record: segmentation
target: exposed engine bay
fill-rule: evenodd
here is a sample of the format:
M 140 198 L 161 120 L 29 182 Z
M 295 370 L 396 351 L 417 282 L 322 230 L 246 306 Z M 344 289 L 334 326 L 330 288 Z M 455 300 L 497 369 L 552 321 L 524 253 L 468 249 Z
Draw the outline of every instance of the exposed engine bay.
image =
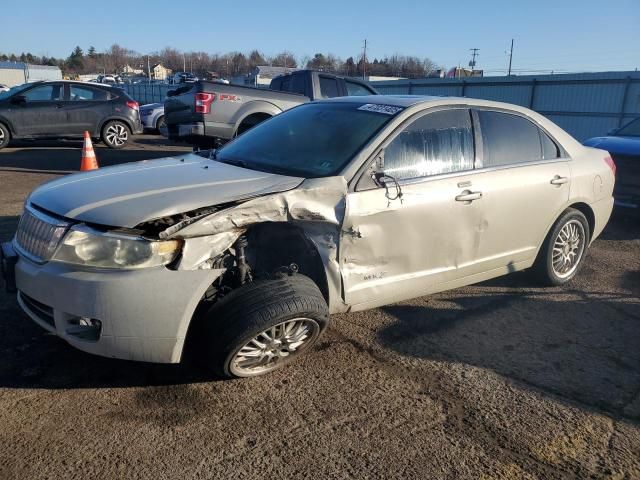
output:
M 231 291 L 257 278 L 268 278 L 278 275 L 291 275 L 299 272 L 314 279 L 328 302 L 332 296 L 330 290 L 341 291 L 337 252 L 337 245 L 344 213 L 344 201 L 346 194 L 346 183 L 342 177 L 305 180 L 305 187 L 242 201 L 202 208 L 180 214 L 154 219 L 138 225 L 134 228 L 146 237 L 162 240 L 179 239 L 184 241 L 183 254 L 169 267 L 176 270 L 221 270 L 222 272 L 206 292 L 203 301 L 215 302 Z

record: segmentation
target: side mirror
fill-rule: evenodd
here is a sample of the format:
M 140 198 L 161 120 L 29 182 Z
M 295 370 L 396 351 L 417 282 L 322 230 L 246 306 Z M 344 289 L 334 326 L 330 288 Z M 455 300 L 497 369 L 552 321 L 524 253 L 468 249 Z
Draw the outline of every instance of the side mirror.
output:
M 25 95 L 13 95 L 15 96 L 11 97 L 11 103 L 14 104 L 18 105 L 19 104 L 25 104 L 27 101 L 27 99 Z
M 372 179 L 377 186 L 380 187 L 384 187 L 386 183 L 386 178 L 387 178 L 383 171 L 375 171 L 372 175 Z
M 385 149 L 381 149 L 376 156 L 370 167 L 371 171 L 371 177 L 374 183 L 379 187 L 384 186 L 384 165 Z
M 607 132 L 607 136 L 614 136 L 619 130 L 619 128 L 613 128 Z

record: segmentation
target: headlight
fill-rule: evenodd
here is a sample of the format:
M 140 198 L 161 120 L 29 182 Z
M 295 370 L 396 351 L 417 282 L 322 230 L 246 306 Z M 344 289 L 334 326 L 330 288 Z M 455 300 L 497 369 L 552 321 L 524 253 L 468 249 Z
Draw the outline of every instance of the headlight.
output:
M 180 251 L 182 242 L 178 240 L 160 241 L 151 241 L 140 237 L 111 233 L 103 233 L 84 226 L 78 226 L 71 229 L 63 239 L 62 243 L 53 256 L 52 260 L 92 267 L 107 268 L 135 269 L 165 265 L 174 260 Z

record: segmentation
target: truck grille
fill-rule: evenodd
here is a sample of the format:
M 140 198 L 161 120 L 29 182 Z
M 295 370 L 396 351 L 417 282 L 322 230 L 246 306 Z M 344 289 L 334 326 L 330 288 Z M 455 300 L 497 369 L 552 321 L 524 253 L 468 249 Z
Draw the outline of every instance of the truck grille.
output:
M 39 263 L 45 262 L 49 260 L 53 254 L 64 234 L 69 227 L 69 223 L 27 207 L 21 217 L 15 239 L 15 244 L 19 252 L 30 259 Z

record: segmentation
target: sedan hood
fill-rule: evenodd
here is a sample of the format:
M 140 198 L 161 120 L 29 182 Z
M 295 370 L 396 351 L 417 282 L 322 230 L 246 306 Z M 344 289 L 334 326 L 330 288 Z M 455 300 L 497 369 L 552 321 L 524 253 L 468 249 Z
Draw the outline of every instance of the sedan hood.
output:
M 606 150 L 610 153 L 624 155 L 640 155 L 640 137 L 620 136 L 606 136 L 604 137 L 596 137 L 586 140 L 583 144 L 587 146 Z
M 241 200 L 265 194 L 285 191 L 297 187 L 304 179 L 250 170 L 206 159 L 196 154 L 185 154 L 184 156 L 130 163 L 67 176 L 45 184 L 33 191 L 29 198 L 29 202 L 51 212 L 74 220 L 114 227 L 133 227 L 145 221 L 185 212 L 199 208 Z

